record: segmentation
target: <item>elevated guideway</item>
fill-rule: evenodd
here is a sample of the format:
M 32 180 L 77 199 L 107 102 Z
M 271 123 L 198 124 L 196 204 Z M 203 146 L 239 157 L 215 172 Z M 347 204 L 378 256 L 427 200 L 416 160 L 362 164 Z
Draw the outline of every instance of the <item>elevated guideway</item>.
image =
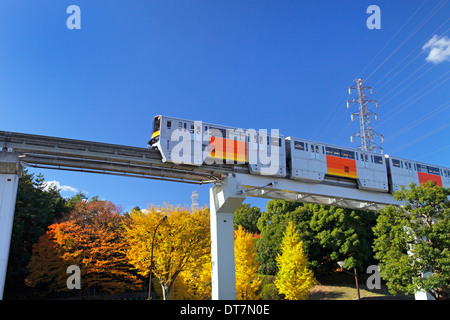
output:
M 19 133 L 0 131 L 0 150 L 16 152 L 22 165 L 38 168 L 63 170 L 104 174 L 198 184 L 206 184 L 219 182 L 231 174 L 236 176 L 247 196 L 275 199 L 281 199 L 331 205 L 355 209 L 377 210 L 389 204 L 399 204 L 389 193 L 370 192 L 357 189 L 356 183 L 334 177 L 326 177 L 322 183 L 309 183 L 283 178 L 273 178 L 269 176 L 250 175 L 246 165 L 216 164 L 198 166 L 180 165 L 162 162 L 160 153 L 156 150 L 145 148 L 71 139 Z

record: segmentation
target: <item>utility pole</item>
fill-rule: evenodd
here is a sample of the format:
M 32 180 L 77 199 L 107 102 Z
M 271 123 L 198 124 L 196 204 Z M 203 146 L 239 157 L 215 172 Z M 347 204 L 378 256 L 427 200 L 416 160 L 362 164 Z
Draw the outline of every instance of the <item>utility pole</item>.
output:
M 383 154 L 383 149 L 373 141 L 375 137 L 381 137 L 381 141 L 384 142 L 384 137 L 380 134 L 371 128 L 370 116 L 374 116 L 377 122 L 377 114 L 370 110 L 369 111 L 368 104 L 371 103 L 375 103 L 378 109 L 378 102 L 370 98 L 366 97 L 365 93 L 365 89 L 370 89 L 370 95 L 372 95 L 372 88 L 364 84 L 365 80 L 363 79 L 355 79 L 356 85 L 349 87 L 349 94 L 351 96 L 352 90 L 356 90 L 358 95 L 356 98 L 347 101 L 347 108 L 350 108 L 350 103 L 358 103 L 358 111 L 351 114 L 351 120 L 353 121 L 355 115 L 359 117 L 360 127 L 360 131 L 352 135 L 351 136 L 351 141 L 353 144 L 353 137 L 361 137 L 361 144 L 360 148 L 364 151 L 369 151 L 374 152 L 379 148 Z

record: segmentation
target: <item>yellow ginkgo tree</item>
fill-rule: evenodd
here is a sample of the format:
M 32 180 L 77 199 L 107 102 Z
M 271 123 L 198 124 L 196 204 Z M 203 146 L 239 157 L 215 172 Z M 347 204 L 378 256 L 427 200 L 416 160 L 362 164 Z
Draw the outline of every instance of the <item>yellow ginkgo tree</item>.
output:
M 275 284 L 280 294 L 284 294 L 286 299 L 291 300 L 301 300 L 306 299 L 310 291 L 316 284 L 313 272 L 308 269 L 306 255 L 303 249 L 303 242 L 300 240 L 298 235 L 292 222 L 289 223 L 284 234 L 281 246 L 281 253 L 276 257 L 277 265 L 279 270 L 276 277 Z
M 161 286 L 163 300 L 168 300 L 175 283 L 180 274 L 185 273 L 181 277 L 191 274 L 195 276 L 201 276 L 196 273 L 201 271 L 203 266 L 210 261 L 210 242 L 209 219 L 209 210 L 205 208 L 194 211 L 180 207 L 165 206 L 161 207 L 152 207 L 145 211 L 133 211 L 130 215 L 124 235 L 129 247 L 127 254 L 129 260 L 142 275 L 147 276 L 150 270 L 152 246 L 153 242 L 153 279 L 157 280 Z M 161 223 L 163 216 L 168 217 Z M 156 234 L 154 231 L 159 224 Z M 153 233 L 155 237 L 153 241 Z
M 256 251 L 254 245 L 255 240 L 253 234 L 246 232 L 240 225 L 235 232 L 235 239 L 234 243 L 235 253 L 235 263 L 236 285 L 236 295 L 238 300 L 254 300 L 259 298 L 257 293 L 262 281 L 257 274 L 259 266 L 255 259 L 256 255 Z

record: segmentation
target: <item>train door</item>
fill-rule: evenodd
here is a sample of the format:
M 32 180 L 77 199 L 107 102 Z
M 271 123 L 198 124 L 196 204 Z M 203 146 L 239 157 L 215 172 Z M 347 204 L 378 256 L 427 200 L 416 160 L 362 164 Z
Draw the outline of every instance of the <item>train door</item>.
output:
M 361 153 L 361 163 L 363 168 L 369 168 L 369 158 L 367 154 Z
M 191 124 L 191 138 L 193 134 L 193 148 L 192 152 L 194 156 L 193 162 L 194 160 L 194 164 L 201 165 L 203 162 L 203 148 L 202 143 L 203 141 L 202 122 L 198 121 L 194 121 L 194 124 Z
M 320 160 L 320 158 L 319 145 L 315 144 L 311 144 L 311 158 L 313 159 Z
M 407 172 L 407 175 L 413 177 L 413 167 L 411 162 L 405 161 L 405 168 Z

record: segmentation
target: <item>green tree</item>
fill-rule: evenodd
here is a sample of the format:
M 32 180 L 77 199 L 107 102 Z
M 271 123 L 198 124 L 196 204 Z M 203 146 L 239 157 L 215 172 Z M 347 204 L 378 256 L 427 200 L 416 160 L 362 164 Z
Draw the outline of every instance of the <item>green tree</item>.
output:
M 241 204 L 238 208 L 234 213 L 234 229 L 237 230 L 240 225 L 243 229 L 253 234 L 260 233 L 260 232 L 257 226 L 257 222 L 261 215 L 261 211 L 258 207 L 254 206 L 253 207 L 249 203 Z
M 418 291 L 426 291 L 436 299 L 449 298 L 450 287 L 450 204 L 447 198 L 450 194 L 450 188 L 438 187 L 434 182 L 430 181 L 420 187 L 411 182 L 408 190 L 404 187 L 399 191 L 394 193 L 394 198 L 404 202 L 404 206 L 389 206 L 381 210 L 376 225 L 373 230 L 376 237 L 373 247 L 375 253 L 375 257 L 379 260 L 380 274 L 387 282 L 388 288 L 392 293 L 401 292 L 412 294 Z
M 308 205 L 313 212 L 310 226 L 315 235 L 315 239 L 323 249 L 320 253 L 322 257 L 315 256 L 316 262 L 320 264 L 323 272 L 327 273 L 335 269 L 337 260 L 345 260 L 347 268 L 351 269 L 355 268 L 362 269 L 363 265 L 371 263 L 372 252 L 371 247 L 373 237 L 371 230 L 375 224 L 376 216 L 375 212 L 353 210 L 327 206 L 319 205 Z
M 372 228 L 375 224 L 376 214 L 372 212 L 358 211 L 320 205 L 295 203 L 287 201 L 278 200 L 268 202 L 268 212 L 263 212 L 258 222 L 258 227 L 261 231 L 261 238 L 257 242 L 258 253 L 257 258 L 260 263 L 259 273 L 275 275 L 277 268 L 275 259 L 280 252 L 280 247 L 284 232 L 289 221 L 293 222 L 303 243 L 304 249 L 309 258 L 309 265 L 316 275 L 329 273 L 336 269 L 336 261 L 341 260 L 346 260 L 346 266 L 350 268 L 356 267 L 360 268 L 364 265 L 373 264 L 371 245 L 373 239 Z
M 277 271 L 276 260 L 277 255 L 281 252 L 280 247 L 284 232 L 286 228 L 288 221 L 289 210 L 294 210 L 293 202 L 287 204 L 287 201 L 277 200 L 270 200 L 267 204 L 267 212 L 262 212 L 261 216 L 258 220 L 257 226 L 261 233 L 261 238 L 257 240 L 256 247 L 257 245 L 257 260 L 260 264 L 259 269 L 259 273 L 269 275 L 275 275 Z
M 16 299 L 23 298 L 29 290 L 24 284 L 25 277 L 29 274 L 27 266 L 30 261 L 32 253 L 33 245 L 38 242 L 40 236 L 44 235 L 48 226 L 68 212 L 66 205 L 66 201 L 60 194 L 58 189 L 53 186 L 47 189 L 45 184 L 43 175 L 39 174 L 36 176 L 24 170 L 23 176 L 19 181 L 15 209 L 13 226 L 8 264 L 8 268 L 5 287 L 5 299 L 13 298 Z

